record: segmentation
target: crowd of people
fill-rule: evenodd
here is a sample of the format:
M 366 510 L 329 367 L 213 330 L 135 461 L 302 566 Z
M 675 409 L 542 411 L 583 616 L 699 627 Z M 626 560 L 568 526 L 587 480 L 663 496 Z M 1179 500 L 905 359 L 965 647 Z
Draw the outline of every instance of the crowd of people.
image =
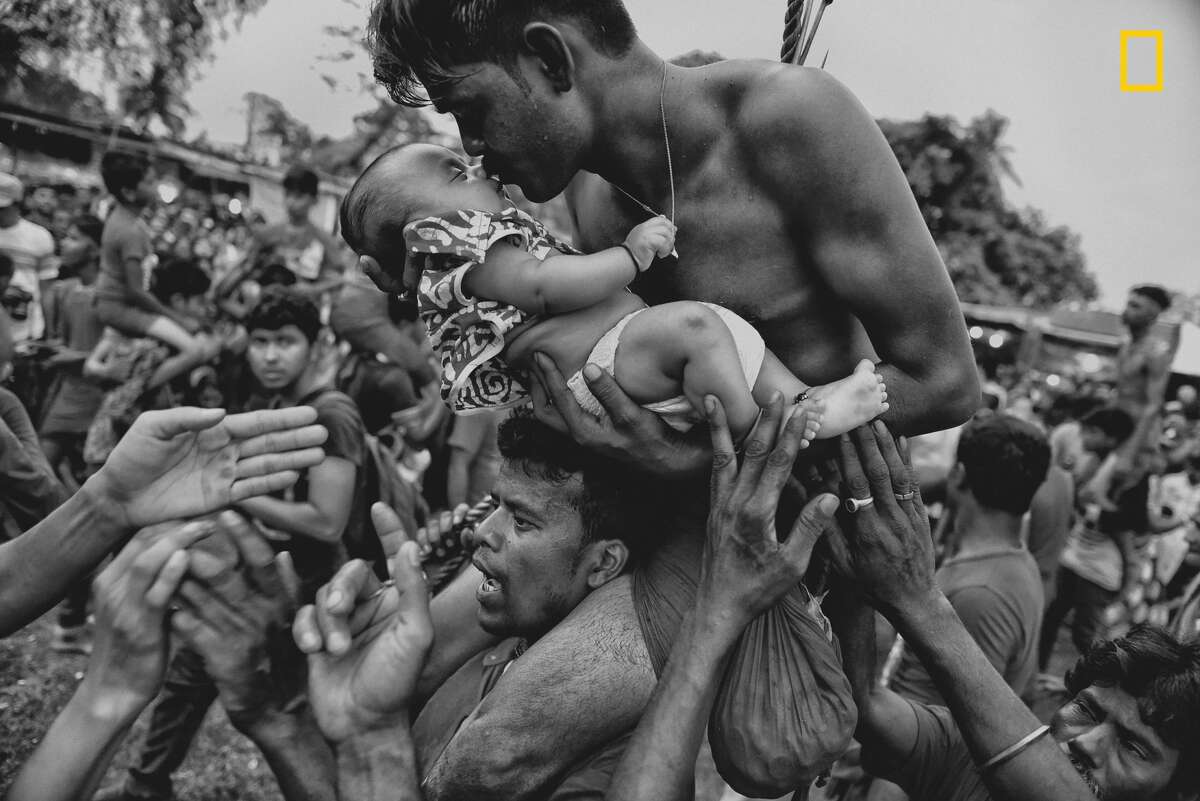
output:
M 1111 387 L 1034 398 L 1021 380 L 979 376 L 953 287 L 894 157 L 855 97 L 822 71 L 735 61 L 684 69 L 660 60 L 640 39 L 620 0 L 511 6 L 426 0 L 375 0 L 367 38 L 377 77 L 398 101 L 453 114 L 473 166 L 448 149 L 421 145 L 392 149 L 367 168 L 341 204 L 340 241 L 311 221 L 319 177 L 301 165 L 284 176 L 286 220 L 250 224 L 194 197 L 163 208 L 152 163 L 120 150 L 103 155 L 104 215 L 0 175 L 0 367 L 18 393 L 0 389 L 0 503 L 9 536 L 0 546 L 0 637 L 58 607 L 52 648 L 90 656 L 86 677 L 6 791 L 9 800 L 174 798 L 172 778 L 214 702 L 261 751 L 286 799 L 479 798 L 1157 799 L 1200 799 L 1200 646 L 1195 639 L 1200 546 L 1200 438 L 1194 389 L 1167 402 L 1170 357 L 1150 332 L 1171 298 L 1160 286 L 1134 287 L 1122 318 L 1129 330 Z M 573 246 L 507 199 L 506 182 L 537 203 L 566 192 L 575 229 Z M 149 721 L 119 782 L 98 789 L 115 747 L 143 713 Z M 1068 617 L 1076 666 L 1059 676 Z

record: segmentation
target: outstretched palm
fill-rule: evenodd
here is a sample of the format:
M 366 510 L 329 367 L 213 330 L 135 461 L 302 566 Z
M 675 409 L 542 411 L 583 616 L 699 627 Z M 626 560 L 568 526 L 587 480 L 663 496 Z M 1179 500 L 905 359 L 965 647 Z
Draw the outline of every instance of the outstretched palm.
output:
M 118 507 L 131 527 L 142 527 L 170 519 L 189 518 L 213 512 L 239 500 L 285 488 L 297 479 L 297 471 L 319 463 L 324 454 L 318 447 L 327 435 L 323 427 L 312 425 L 317 415 L 309 406 L 228 416 L 221 410 L 183 408 L 147 413 L 138 418 L 93 480 L 107 500 Z

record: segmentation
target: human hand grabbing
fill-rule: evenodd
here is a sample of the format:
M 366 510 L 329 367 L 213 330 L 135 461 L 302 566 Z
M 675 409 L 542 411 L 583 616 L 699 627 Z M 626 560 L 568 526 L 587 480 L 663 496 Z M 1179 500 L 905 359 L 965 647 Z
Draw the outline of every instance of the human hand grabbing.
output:
M 711 456 L 706 442 L 696 437 L 686 437 L 673 430 L 657 415 L 641 407 L 624 392 L 610 373 L 590 364 L 584 367 L 583 375 L 588 387 L 604 408 L 606 414 L 599 418 L 587 412 L 580 406 L 554 362 L 543 354 L 534 354 L 533 380 L 530 390 L 535 415 L 539 421 L 568 436 L 584 447 L 647 473 L 664 477 L 699 474 L 709 466 Z
M 135 717 L 154 697 L 162 682 L 166 666 L 168 647 L 166 612 L 168 603 L 183 577 L 188 565 L 188 554 L 185 549 L 213 529 L 207 522 L 198 521 L 183 525 L 170 523 L 144 529 L 134 536 L 97 578 L 93 585 L 96 608 L 96 632 L 93 654 L 81 689 L 92 696 L 107 715 Z
M 419 677 L 432 644 L 433 632 L 428 596 L 416 542 L 404 541 L 399 545 L 391 569 L 394 585 L 382 585 L 365 562 L 357 560 L 345 564 L 328 584 L 319 590 L 314 604 L 303 607 L 296 616 L 293 632 L 297 646 L 309 656 L 309 699 L 323 736 L 336 743 L 357 735 L 388 729 L 406 720 Z M 371 511 L 377 531 L 400 531 L 402 526 L 395 513 L 384 504 L 376 502 Z
M 325 457 L 320 447 L 328 435 L 323 426 L 313 425 L 317 412 L 308 406 L 230 415 L 223 410 L 186 407 L 143 413 L 116 446 L 103 467 L 84 487 L 122 516 L 129 527 L 136 528 L 172 519 L 199 517 L 245 499 L 286 488 L 298 479 L 298 471 L 315 465 Z
M 234 549 L 234 560 L 205 559 L 198 553 L 193 556 L 193 564 L 176 595 L 181 608 L 172 618 L 172 630 L 203 657 L 207 673 L 215 682 L 222 704 L 234 725 L 243 730 L 256 722 L 265 714 L 283 709 L 302 692 L 302 675 L 290 641 L 290 625 L 298 600 L 298 585 L 288 553 L 275 554 L 265 538 L 241 515 L 228 510 L 217 517 L 214 537 L 226 540 L 220 548 L 209 548 L 209 552 Z
M 704 559 L 697 598 L 698 618 L 728 626 L 727 635 L 736 637 L 749 622 L 779 601 L 803 579 L 816 541 L 831 523 L 838 504 L 835 494 L 822 493 L 806 503 L 786 540 L 780 542 L 775 526 L 777 507 L 805 435 L 808 420 L 804 410 L 797 410 L 787 421 L 783 420 L 784 403 L 778 393 L 746 441 L 743 462 L 739 468 L 725 413 L 719 400 L 709 395 L 705 400 L 713 446 L 711 500 Z
M 623 243 L 632 253 L 639 273 L 646 271 L 651 265 L 655 258 L 663 258 L 673 253 L 675 246 L 676 226 L 664 216 L 660 215 L 643 222 L 633 228 Z
M 932 538 L 918 483 L 911 467 L 906 446 L 901 450 L 881 420 L 840 437 L 840 467 L 847 507 L 840 516 L 843 537 L 838 547 L 831 549 L 841 571 L 854 577 L 872 605 L 891 618 L 927 608 L 938 592 L 934 580 L 934 556 Z

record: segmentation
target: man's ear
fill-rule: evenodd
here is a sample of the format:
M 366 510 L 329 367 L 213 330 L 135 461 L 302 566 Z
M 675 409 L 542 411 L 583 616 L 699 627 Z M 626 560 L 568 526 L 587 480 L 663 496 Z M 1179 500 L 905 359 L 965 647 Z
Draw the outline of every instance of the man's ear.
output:
M 612 539 L 594 543 L 591 547 L 597 550 L 593 558 L 593 563 L 587 578 L 589 589 L 596 590 L 622 574 L 629 559 L 629 552 L 627 546 L 620 540 Z
M 398 278 L 385 270 L 375 257 L 367 255 L 360 255 L 358 261 L 359 268 L 383 292 L 394 295 L 404 295 L 405 289 L 403 277 Z
M 561 31 L 553 25 L 543 22 L 532 22 L 525 26 L 523 33 L 523 43 L 530 54 L 538 61 L 540 69 L 555 90 L 561 93 L 565 93 L 571 90 L 574 84 L 574 59 L 569 46 Z

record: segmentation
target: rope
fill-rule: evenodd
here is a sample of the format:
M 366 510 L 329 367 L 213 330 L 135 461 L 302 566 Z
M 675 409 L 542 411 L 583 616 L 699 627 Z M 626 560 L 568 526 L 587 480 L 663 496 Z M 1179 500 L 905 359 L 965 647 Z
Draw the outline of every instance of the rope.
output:
M 785 14 L 783 39 L 780 57 L 782 62 L 800 65 L 804 64 L 811 47 L 825 10 L 832 0 L 789 0 Z

